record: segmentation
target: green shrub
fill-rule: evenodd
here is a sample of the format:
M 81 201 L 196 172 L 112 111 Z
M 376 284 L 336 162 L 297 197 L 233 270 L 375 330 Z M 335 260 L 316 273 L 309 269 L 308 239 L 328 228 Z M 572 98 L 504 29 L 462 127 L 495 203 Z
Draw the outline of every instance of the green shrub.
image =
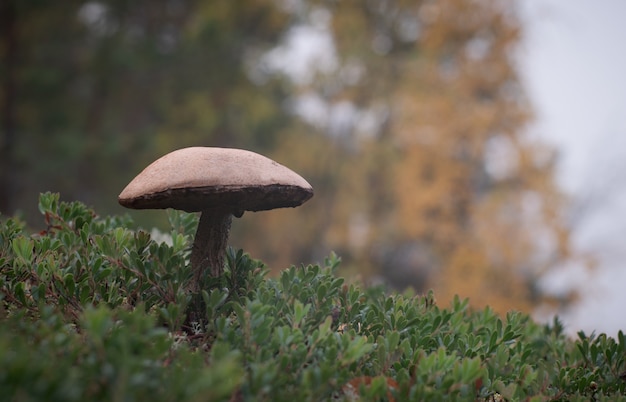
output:
M 333 254 L 320 266 L 290 267 L 277 278 L 266 278 L 266 266 L 240 251 L 228 250 L 225 276 L 213 280 L 201 295 L 186 294 L 184 284 L 191 277 L 188 264 L 190 240 L 197 221 L 194 215 L 169 212 L 172 245 L 154 242 L 147 232 L 130 230 L 131 222 L 126 218 L 101 218 L 82 204 L 60 202 L 58 194 L 43 194 L 39 204 L 46 225 L 42 232 L 30 235 L 20 220 L 5 218 L 0 226 L 0 395 L 8 401 L 141 400 L 168 401 L 397 400 L 511 400 L 556 401 L 579 400 L 626 400 L 626 338 L 621 331 L 616 339 L 580 333 L 577 340 L 567 339 L 558 320 L 551 325 L 539 325 L 520 312 L 498 317 L 490 308 L 474 312 L 466 301 L 455 299 L 445 309 L 437 305 L 432 294 L 422 296 L 390 293 L 381 288 L 364 288 L 334 275 L 340 259 Z M 201 298 L 205 315 L 199 323 L 189 320 L 186 313 L 194 297 Z

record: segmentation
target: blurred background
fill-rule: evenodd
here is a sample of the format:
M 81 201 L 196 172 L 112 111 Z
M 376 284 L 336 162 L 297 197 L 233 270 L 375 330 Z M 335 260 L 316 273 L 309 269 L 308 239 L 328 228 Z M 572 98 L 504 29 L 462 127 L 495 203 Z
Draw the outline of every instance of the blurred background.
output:
M 315 197 L 299 208 L 247 214 L 234 222 L 230 242 L 278 271 L 292 264 L 320 262 L 332 249 L 343 258 L 341 274 L 402 289 L 433 290 L 443 306 L 456 294 L 469 298 L 476 309 L 489 304 L 501 313 L 516 308 L 548 320 L 556 312 L 564 317 L 568 330 L 611 331 L 626 327 L 621 289 L 610 284 L 626 284 L 622 267 L 626 186 L 622 173 L 625 151 L 623 109 L 625 103 L 623 30 L 618 23 L 624 2 L 559 1 L 453 0 L 261 0 L 213 1 L 171 0 L 45 1 L 4 0 L 0 4 L 0 213 L 19 215 L 36 229 L 43 224 L 36 207 L 39 192 L 61 192 L 61 199 L 83 201 L 101 214 L 131 214 L 138 227 L 167 229 L 164 211 L 128 211 L 117 205 L 117 195 L 140 170 L 165 153 L 187 146 L 241 147 L 267 155 L 304 176 L 315 188 Z

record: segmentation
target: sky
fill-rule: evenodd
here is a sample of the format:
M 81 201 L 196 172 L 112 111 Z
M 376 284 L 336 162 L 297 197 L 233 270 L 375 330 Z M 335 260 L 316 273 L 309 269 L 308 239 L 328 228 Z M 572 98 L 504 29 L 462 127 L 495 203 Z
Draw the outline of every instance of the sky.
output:
M 584 274 L 572 266 L 553 275 L 548 286 L 557 289 L 562 286 L 574 285 L 580 288 L 582 297 L 579 303 L 562 317 L 570 334 L 579 330 L 603 332 L 613 336 L 621 329 L 626 332 L 626 290 L 626 168 L 626 25 L 623 21 L 626 14 L 626 0 L 524 0 L 519 3 L 522 7 L 525 35 L 518 59 L 521 74 L 535 112 L 535 122 L 529 129 L 530 134 L 549 142 L 559 151 L 558 178 L 562 187 L 572 198 L 574 210 L 571 219 L 574 231 L 574 245 L 578 250 L 595 254 L 598 268 Z

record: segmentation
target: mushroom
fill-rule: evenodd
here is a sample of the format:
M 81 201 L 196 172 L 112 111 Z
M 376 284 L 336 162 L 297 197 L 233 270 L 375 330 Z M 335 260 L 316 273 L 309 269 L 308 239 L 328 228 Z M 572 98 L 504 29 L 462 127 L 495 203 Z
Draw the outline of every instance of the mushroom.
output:
M 172 208 L 189 212 L 202 212 L 191 252 L 191 264 L 193 275 L 190 290 L 198 292 L 207 274 L 216 278 L 223 273 L 224 258 L 232 216 L 241 217 L 245 211 L 259 211 L 285 207 L 297 207 L 313 196 L 313 190 L 310 184 L 296 173 L 272 160 L 256 153 L 239 149 L 207 147 L 191 147 L 177 150 L 165 155 L 151 164 L 133 179 L 119 195 L 118 200 L 122 206 L 137 209 L 161 209 Z

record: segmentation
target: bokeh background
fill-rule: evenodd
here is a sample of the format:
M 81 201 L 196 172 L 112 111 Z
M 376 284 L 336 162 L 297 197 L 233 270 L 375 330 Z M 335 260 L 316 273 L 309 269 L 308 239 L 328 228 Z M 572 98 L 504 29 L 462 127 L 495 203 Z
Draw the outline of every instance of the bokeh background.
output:
M 615 331 L 626 322 L 619 308 L 609 308 L 620 296 L 606 299 L 615 277 L 625 279 L 620 260 L 624 226 L 616 223 L 624 216 L 623 139 L 624 86 L 618 69 L 603 69 L 623 62 L 623 29 L 616 24 L 624 3 L 583 1 L 429 0 L 268 0 L 202 1 L 180 0 L 36 1 L 4 0 L 0 5 L 1 56 L 0 141 L 0 213 L 20 215 L 36 230 L 43 224 L 37 210 L 37 195 L 44 191 L 60 192 L 63 200 L 82 200 L 101 214 L 131 214 L 138 227 L 167 229 L 164 211 L 128 211 L 116 204 L 119 191 L 147 164 L 171 150 L 196 145 L 244 148 L 264 154 L 298 172 L 312 184 L 317 195 L 300 208 L 247 214 L 234 222 L 230 243 L 265 261 L 275 271 L 293 264 L 320 262 L 332 249 L 343 258 L 342 275 L 422 292 L 432 288 L 443 305 L 457 293 L 479 309 L 488 304 L 500 312 L 518 308 L 546 320 L 556 313 L 564 316 L 569 330 Z M 594 111 L 610 111 L 593 121 Z
M 626 303 L 624 262 L 626 258 L 626 102 L 626 48 L 621 44 L 626 37 L 626 27 L 620 17 L 626 14 L 626 3 L 619 0 L 589 1 L 529 0 L 520 3 L 525 31 L 518 64 L 536 114 L 530 132 L 549 141 L 559 153 L 556 176 L 559 185 L 569 195 L 568 219 L 574 248 L 593 254 L 597 268 L 591 271 L 571 266 L 555 269 L 544 283 L 552 289 L 575 287 L 581 290 L 581 298 L 564 316 L 572 332 L 578 328 L 602 330 L 614 335 L 626 326 L 626 314 L 622 311 Z

